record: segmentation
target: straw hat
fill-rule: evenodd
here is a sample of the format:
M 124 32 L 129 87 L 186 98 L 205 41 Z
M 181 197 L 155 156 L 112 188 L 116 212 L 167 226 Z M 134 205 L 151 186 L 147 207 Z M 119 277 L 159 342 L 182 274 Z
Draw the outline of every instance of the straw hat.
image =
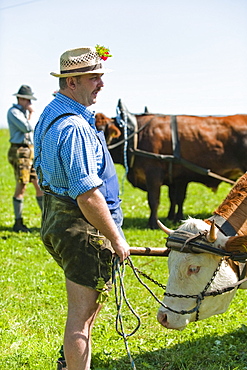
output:
M 104 68 L 101 61 L 106 59 L 111 56 L 106 48 L 98 46 L 95 47 L 86 47 L 71 49 L 63 53 L 60 58 L 60 73 L 51 72 L 50 75 L 57 77 L 64 77 L 77 76 L 85 74 L 96 73 L 104 73 L 112 71 Z
M 25 85 L 22 85 L 17 93 L 13 94 L 14 96 L 30 100 L 38 100 L 32 95 L 34 94 L 29 86 Z

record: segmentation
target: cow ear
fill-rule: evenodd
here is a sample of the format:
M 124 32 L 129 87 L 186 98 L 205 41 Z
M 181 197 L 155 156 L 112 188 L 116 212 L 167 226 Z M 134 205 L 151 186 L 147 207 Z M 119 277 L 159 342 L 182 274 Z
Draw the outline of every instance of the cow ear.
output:
M 224 248 L 225 250 L 230 252 L 247 253 L 247 235 L 243 235 L 245 236 L 238 236 L 230 237 L 227 241 Z

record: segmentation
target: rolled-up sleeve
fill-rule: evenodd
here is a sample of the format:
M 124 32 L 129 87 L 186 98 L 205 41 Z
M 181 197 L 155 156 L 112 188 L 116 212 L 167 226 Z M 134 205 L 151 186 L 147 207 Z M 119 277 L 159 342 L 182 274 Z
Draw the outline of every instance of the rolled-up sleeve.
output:
M 74 199 L 79 195 L 91 189 L 102 185 L 102 181 L 98 175 L 98 170 L 102 167 L 104 158 L 101 145 L 96 135 L 88 125 L 82 125 L 78 126 L 74 125 L 63 131 L 63 136 L 59 145 L 60 160 L 62 161 L 62 166 L 64 169 L 68 183 L 68 195 Z

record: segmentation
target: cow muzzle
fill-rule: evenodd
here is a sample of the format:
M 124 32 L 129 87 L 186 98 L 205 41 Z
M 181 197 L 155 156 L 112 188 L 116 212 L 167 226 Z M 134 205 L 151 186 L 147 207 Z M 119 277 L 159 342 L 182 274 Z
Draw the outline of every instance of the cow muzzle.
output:
M 164 327 L 168 329 L 170 329 L 182 331 L 188 325 L 190 321 L 190 320 L 186 317 L 191 315 L 183 315 L 183 316 L 169 312 L 169 310 L 159 310 L 157 316 L 157 321 Z

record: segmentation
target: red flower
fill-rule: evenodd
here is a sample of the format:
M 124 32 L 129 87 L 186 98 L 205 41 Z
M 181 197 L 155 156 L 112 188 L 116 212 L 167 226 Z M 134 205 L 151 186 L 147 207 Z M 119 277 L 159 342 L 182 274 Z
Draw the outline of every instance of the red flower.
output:
M 105 46 L 101 46 L 97 44 L 95 48 L 96 48 L 96 51 L 102 60 L 104 60 L 104 61 L 108 59 L 108 57 L 112 57 L 113 56 L 109 54 L 109 49 L 104 47 Z
M 103 59 L 105 62 L 108 58 L 109 57 L 105 55 L 100 57 L 102 58 L 100 59 Z M 109 52 L 106 52 L 104 53 L 109 55 Z

